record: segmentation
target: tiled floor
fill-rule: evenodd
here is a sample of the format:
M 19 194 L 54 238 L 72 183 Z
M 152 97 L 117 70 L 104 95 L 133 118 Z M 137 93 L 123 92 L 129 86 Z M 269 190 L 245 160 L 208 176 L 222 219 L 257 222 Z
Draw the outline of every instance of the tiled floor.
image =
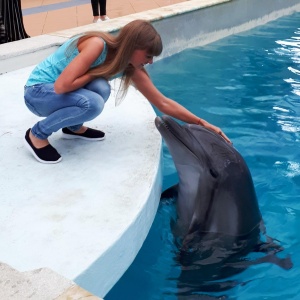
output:
M 91 5 L 89 0 L 21 0 L 23 12 L 23 17 L 24 23 L 27 33 L 31 36 L 35 36 L 85 25 L 92 23 L 93 19 Z M 190 0 L 107 0 L 107 15 L 111 18 L 115 18 L 131 14 L 149 10 L 182 2 L 188 1 Z

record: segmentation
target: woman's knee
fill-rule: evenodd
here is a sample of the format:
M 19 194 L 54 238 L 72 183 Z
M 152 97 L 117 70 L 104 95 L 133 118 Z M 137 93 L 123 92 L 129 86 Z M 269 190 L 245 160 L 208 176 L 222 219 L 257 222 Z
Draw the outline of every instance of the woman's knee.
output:
M 87 85 L 86 88 L 98 94 L 102 97 L 105 102 L 107 101 L 110 95 L 111 91 L 111 87 L 109 83 L 106 79 L 102 78 L 98 78 L 94 80 Z
M 107 82 L 109 81 L 104 80 L 106 81 L 102 81 L 101 84 L 101 86 L 102 96 L 105 102 L 107 101 L 110 95 L 111 91 L 111 87 L 109 83 Z
M 93 119 L 99 115 L 102 111 L 104 107 L 105 103 L 104 99 L 100 96 L 96 94 L 95 93 L 94 97 L 85 98 L 84 100 L 84 104 L 83 104 L 86 111 L 87 117 L 89 120 Z
M 93 109 L 97 115 L 97 116 L 103 111 L 105 103 L 104 99 L 100 96 L 101 97 L 96 97 L 99 99 L 95 99 L 95 100 L 93 104 Z

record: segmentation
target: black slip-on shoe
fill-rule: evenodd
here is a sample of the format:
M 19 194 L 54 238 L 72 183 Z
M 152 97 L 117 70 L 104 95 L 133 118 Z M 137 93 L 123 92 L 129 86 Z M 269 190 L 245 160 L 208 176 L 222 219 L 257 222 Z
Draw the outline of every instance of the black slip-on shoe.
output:
M 79 134 L 72 131 L 67 128 L 62 128 L 62 137 L 66 139 L 82 139 L 92 141 L 99 141 L 104 139 L 105 137 L 105 133 L 99 130 L 97 130 L 89 128 L 83 133 Z
M 30 139 L 29 134 L 31 129 L 26 130 L 25 139 L 25 145 L 30 152 L 32 153 L 36 160 L 42 163 L 49 164 L 54 164 L 60 162 L 62 159 L 61 155 L 59 154 L 55 148 L 50 145 L 50 144 L 44 147 L 40 148 L 36 148 L 32 143 Z

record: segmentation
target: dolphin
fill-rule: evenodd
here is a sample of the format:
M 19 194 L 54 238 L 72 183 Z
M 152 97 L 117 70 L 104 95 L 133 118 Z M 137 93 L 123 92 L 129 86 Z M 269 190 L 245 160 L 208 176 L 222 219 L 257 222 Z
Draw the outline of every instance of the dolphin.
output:
M 275 254 L 284 249 L 270 238 L 266 234 L 251 174 L 243 157 L 233 146 L 216 133 L 200 125 L 188 124 L 181 125 L 167 115 L 155 118 L 155 124 L 166 144 L 173 159 L 179 178 L 179 184 L 162 193 L 162 197 L 176 192 L 176 204 L 177 218 L 174 223 L 173 230 L 180 251 L 178 257 L 182 270 L 178 284 L 181 288 L 182 296 L 199 290 L 204 291 L 223 291 L 238 285 L 237 281 L 217 282 L 212 281 L 223 279 L 243 271 L 251 265 L 266 262 L 273 263 L 285 269 L 289 269 L 293 266 L 290 257 L 279 259 Z M 252 252 L 262 252 L 267 254 L 253 260 L 246 259 L 247 255 Z M 265 236 L 266 242 L 261 241 L 261 233 Z

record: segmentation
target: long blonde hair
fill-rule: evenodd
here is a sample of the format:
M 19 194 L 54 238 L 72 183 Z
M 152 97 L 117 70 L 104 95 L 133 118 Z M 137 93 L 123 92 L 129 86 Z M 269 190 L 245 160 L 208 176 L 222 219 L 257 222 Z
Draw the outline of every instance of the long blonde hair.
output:
M 128 63 L 132 55 L 135 50 L 146 50 L 148 55 L 157 56 L 161 54 L 163 47 L 161 37 L 149 21 L 141 20 L 134 20 L 123 27 L 116 36 L 108 33 L 97 31 L 93 31 L 84 33 L 79 36 L 71 44 L 67 50 L 68 51 L 70 47 L 76 47 L 80 37 L 80 42 L 81 42 L 93 36 L 101 37 L 107 43 L 108 54 L 104 63 L 99 66 L 92 68 L 87 72 L 90 74 L 108 79 L 117 74 L 122 73 L 120 92 L 122 89 L 122 97 L 124 96 L 131 82 L 131 79 L 134 73 L 134 67 Z

